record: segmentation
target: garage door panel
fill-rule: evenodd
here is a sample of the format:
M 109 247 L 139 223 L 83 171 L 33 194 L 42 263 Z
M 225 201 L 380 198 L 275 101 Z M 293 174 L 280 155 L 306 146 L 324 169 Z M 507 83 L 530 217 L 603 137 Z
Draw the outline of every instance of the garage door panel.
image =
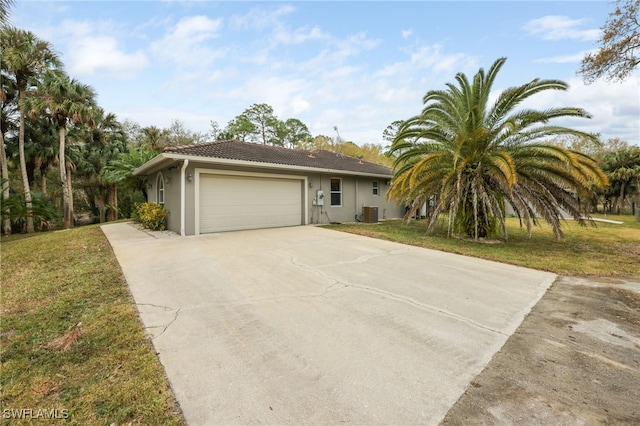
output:
M 200 198 L 199 203 L 200 225 L 200 233 L 288 226 L 302 225 L 302 209 L 301 180 L 260 177 L 214 175 L 202 174 L 200 180 Z

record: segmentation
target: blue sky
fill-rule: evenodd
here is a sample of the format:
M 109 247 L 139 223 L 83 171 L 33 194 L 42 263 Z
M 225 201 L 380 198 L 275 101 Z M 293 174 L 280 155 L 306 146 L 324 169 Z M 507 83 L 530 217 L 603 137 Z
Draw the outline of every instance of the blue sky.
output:
M 334 126 L 338 127 L 341 138 L 359 143 L 383 143 L 382 132 L 393 120 L 406 119 L 421 112 L 423 95 L 429 90 L 440 89 L 460 71 L 471 77 L 481 67 L 487 69 L 499 56 L 508 58 L 493 88 L 497 91 L 538 78 L 560 79 L 570 83 L 570 92 L 543 94 L 530 100 L 531 107 L 579 106 L 593 114 L 592 120 L 574 119 L 558 123 L 601 134 L 603 140 L 616 137 L 640 145 L 640 76 L 638 72 L 623 83 L 597 82 L 586 87 L 576 72 L 585 53 L 596 48 L 600 30 L 613 6 L 607 1 L 550 1 L 348 2 L 74 1 L 18 1 L 10 12 L 13 25 L 32 31 L 49 42 L 59 52 L 69 75 L 95 88 L 100 106 L 122 119 L 131 119 L 144 126 L 168 127 L 176 118 L 193 131 L 208 132 L 211 119 L 223 126 L 253 103 L 269 103 L 279 119 L 298 118 L 307 124 L 313 135 L 336 136 Z

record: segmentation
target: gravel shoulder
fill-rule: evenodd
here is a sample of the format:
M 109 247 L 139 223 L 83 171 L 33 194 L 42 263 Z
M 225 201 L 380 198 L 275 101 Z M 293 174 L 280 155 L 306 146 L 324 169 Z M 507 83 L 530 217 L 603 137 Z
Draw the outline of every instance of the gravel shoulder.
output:
M 483 371 L 471 384 L 443 420 L 442 425 L 495 425 L 510 424 L 549 425 L 640 424 L 640 311 L 640 279 L 625 280 L 600 278 L 559 277 L 549 290 Z

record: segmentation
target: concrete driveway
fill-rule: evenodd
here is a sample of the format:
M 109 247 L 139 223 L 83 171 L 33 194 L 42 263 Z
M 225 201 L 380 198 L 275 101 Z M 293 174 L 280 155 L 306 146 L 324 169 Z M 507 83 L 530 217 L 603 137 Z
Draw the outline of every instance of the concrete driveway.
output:
M 438 424 L 474 378 L 492 358 L 555 279 L 554 274 L 363 237 L 310 226 L 225 233 L 188 237 L 146 233 L 124 223 L 102 226 L 121 265 L 144 324 L 152 339 L 186 420 L 191 425 L 238 424 L 342 424 Z

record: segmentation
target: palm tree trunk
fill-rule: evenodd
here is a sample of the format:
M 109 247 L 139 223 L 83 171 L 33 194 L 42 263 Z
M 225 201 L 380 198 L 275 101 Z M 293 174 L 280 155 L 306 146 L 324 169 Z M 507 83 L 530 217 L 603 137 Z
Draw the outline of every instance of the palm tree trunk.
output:
M 114 213 L 114 220 L 118 220 L 119 216 L 118 197 L 118 186 L 114 184 L 113 189 L 113 193 L 114 201 L 113 199 Z
M 110 185 L 107 190 L 108 190 L 108 195 L 107 199 L 108 205 L 107 221 L 114 221 L 118 219 L 117 191 L 117 185 Z
M 63 213 L 64 229 L 70 229 L 74 225 L 70 215 L 69 194 L 69 188 L 67 184 L 67 178 L 68 180 L 65 153 L 65 144 L 66 130 L 64 126 L 59 127 L 59 164 L 63 197 Z
M 71 225 L 70 227 L 74 227 L 74 202 L 73 198 L 72 179 L 72 169 L 71 164 L 67 162 L 66 164 L 67 174 L 66 172 L 67 178 L 67 184 L 68 190 L 67 188 L 68 202 L 68 206 L 69 221 Z
M 31 233 L 35 232 L 34 223 L 32 213 L 32 198 L 27 171 L 24 148 L 25 140 L 25 120 L 24 111 L 20 110 L 19 129 L 19 155 L 25 201 L 27 211 L 26 222 L 26 229 L 27 233 Z M 21 89 L 19 96 L 21 102 L 23 101 L 25 94 Z
M 35 181 L 35 170 L 37 170 L 39 174 L 40 178 L 40 192 L 44 192 L 42 188 L 42 173 L 41 169 L 42 165 L 42 157 L 36 156 L 34 162 L 34 183 Z
M 46 168 L 40 168 L 41 191 L 44 196 L 48 195 L 47 194 L 47 183 Z
M 619 195 L 618 208 L 618 214 L 622 214 L 624 211 L 624 207 L 625 189 L 625 182 L 621 180 L 620 197 Z
M 99 189 L 98 194 L 95 198 L 95 202 L 98 209 L 99 215 L 99 223 L 104 223 L 105 221 L 105 207 L 104 196 L 101 190 L 100 191 Z
M 5 204 L 9 198 L 10 193 L 8 167 L 5 149 L 4 144 L 4 137 L 1 131 L 0 134 L 0 158 L 1 178 L 3 179 L 2 188 L 2 199 Z M 9 217 L 8 217 L 3 220 L 3 231 L 5 235 L 11 235 L 11 221 Z

